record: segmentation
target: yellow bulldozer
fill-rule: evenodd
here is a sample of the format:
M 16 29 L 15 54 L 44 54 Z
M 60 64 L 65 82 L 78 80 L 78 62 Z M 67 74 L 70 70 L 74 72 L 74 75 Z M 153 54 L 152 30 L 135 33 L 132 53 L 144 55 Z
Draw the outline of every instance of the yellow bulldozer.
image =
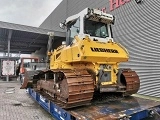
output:
M 66 30 L 66 41 L 63 41 L 61 46 L 56 49 L 52 50 L 52 41 L 54 38 L 54 34 L 49 34 L 48 49 L 48 57 L 49 64 L 47 68 L 42 70 L 38 70 L 34 69 L 32 73 L 32 78 L 30 75 L 31 72 L 25 71 L 24 81 L 21 88 L 26 88 L 31 87 L 37 91 L 41 94 L 48 96 L 54 101 L 58 101 L 63 104 L 64 108 L 84 105 L 91 102 L 95 93 L 101 94 L 105 94 L 112 93 L 112 94 L 119 93 L 123 96 L 127 96 L 131 95 L 135 93 L 139 90 L 140 85 L 140 81 L 138 76 L 135 71 L 133 71 L 129 68 L 123 69 L 118 67 L 121 62 L 127 62 L 129 58 L 129 54 L 126 48 L 119 43 L 113 41 L 111 26 L 115 21 L 115 16 L 108 14 L 96 9 L 87 8 L 77 14 L 67 18 L 64 22 L 60 23 L 60 27 Z M 37 66 L 33 68 L 39 68 L 37 62 Z

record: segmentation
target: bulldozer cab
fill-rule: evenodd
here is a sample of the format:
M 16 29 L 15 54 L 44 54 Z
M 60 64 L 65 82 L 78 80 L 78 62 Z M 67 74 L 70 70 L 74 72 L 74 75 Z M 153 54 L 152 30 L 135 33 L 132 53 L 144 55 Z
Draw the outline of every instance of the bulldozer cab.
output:
M 91 39 L 95 41 L 106 42 L 110 39 L 112 39 L 112 35 L 111 24 L 114 24 L 114 20 L 115 20 L 114 16 L 109 14 L 105 13 L 102 11 L 95 9 L 85 8 L 87 9 L 85 9 L 79 13 L 68 18 L 66 20 L 64 23 L 60 23 L 60 27 L 64 29 L 65 27 L 67 31 L 66 38 L 66 45 L 68 45 L 72 44 L 73 41 L 75 36 L 78 35 L 82 37 L 85 37 L 83 36 L 88 35 Z

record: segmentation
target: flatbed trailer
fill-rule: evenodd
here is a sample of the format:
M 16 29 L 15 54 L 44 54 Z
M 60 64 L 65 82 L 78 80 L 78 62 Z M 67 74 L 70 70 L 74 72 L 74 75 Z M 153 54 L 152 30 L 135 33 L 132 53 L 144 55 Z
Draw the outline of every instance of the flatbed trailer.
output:
M 101 103 L 96 103 L 89 105 L 74 108 L 65 110 L 53 102 L 47 99 L 41 95 L 37 92 L 30 88 L 28 88 L 28 92 L 32 97 L 35 100 L 47 111 L 55 118 L 59 120 L 160 120 L 160 102 L 152 100 L 136 97 L 131 96 L 123 98 L 119 100 L 109 101 Z

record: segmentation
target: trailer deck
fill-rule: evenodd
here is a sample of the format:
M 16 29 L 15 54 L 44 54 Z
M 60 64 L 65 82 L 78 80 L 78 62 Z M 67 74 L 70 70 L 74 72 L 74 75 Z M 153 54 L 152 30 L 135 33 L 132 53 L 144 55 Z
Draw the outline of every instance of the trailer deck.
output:
M 160 102 L 152 101 L 140 98 L 134 97 L 130 96 L 132 97 L 125 98 L 121 100 L 117 100 L 108 102 L 101 104 L 94 105 L 88 106 L 83 107 L 74 109 L 70 111 L 68 111 L 72 114 L 70 115 L 77 116 L 79 119 L 80 117 L 84 119 L 84 118 L 88 120 L 89 119 L 93 119 L 91 118 L 98 119 L 110 119 L 108 120 L 115 119 L 119 118 L 118 119 L 126 117 L 128 117 L 132 116 L 131 119 L 136 120 L 142 119 L 148 117 L 148 112 L 152 110 L 152 107 L 158 107 L 160 103 Z
M 29 87 L 28 92 L 41 106 L 53 116 L 57 118 L 59 120 L 150 120 L 159 120 L 160 118 L 160 102 L 137 97 L 129 96 L 131 97 L 126 97 L 120 100 L 109 101 L 101 103 L 95 103 L 91 105 L 88 105 L 65 110 L 60 107 L 53 102 L 40 95 L 40 94 L 34 91 L 34 90 L 30 88 Z

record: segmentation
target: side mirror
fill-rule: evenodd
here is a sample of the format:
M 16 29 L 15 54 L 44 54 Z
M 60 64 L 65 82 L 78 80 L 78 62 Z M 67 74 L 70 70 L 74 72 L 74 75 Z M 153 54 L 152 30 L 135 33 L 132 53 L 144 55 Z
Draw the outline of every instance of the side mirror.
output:
M 64 23 L 60 23 L 59 26 L 61 29 L 65 29 L 65 25 L 66 26 Z

